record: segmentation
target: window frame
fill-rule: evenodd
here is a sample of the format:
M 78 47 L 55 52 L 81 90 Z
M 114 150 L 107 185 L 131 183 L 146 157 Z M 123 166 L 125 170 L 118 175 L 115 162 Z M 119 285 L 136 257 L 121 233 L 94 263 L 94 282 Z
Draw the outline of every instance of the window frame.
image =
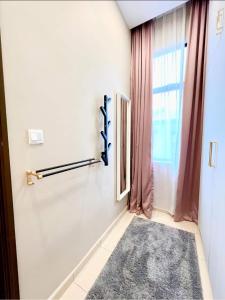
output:
M 183 63 L 181 66 L 180 70 L 179 83 L 173 83 L 163 86 L 155 88 L 152 89 L 152 93 L 154 94 L 166 92 L 180 89 L 182 87 L 183 89 L 184 84 L 184 80 L 182 82 L 182 78 L 184 79 L 184 67 L 185 63 Z M 187 42 L 183 43 L 185 44 L 181 43 L 180 45 L 171 47 L 170 48 L 166 48 L 158 51 L 154 54 L 153 55 L 153 60 L 158 57 L 163 56 L 176 51 L 180 49 L 181 51 L 181 61 L 183 60 L 184 62 L 185 53 L 185 48 L 187 48 Z

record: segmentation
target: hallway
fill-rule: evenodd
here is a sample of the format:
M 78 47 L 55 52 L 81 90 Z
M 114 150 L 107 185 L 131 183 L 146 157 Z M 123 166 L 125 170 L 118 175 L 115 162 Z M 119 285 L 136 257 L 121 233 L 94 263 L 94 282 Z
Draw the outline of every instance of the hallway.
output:
M 81 1 L 0 1 L 0 245 L 0 299 L 49 300 L 67 299 L 142 300 L 225 300 L 225 134 L 225 1 L 200 0 L 156 1 L 89 0 Z

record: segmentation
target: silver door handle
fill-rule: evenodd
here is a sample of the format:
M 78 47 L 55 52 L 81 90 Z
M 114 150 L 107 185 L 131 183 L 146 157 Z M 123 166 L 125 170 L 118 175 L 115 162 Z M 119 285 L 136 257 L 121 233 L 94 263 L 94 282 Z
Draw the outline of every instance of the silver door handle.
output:
M 208 163 L 209 167 L 214 167 L 215 169 L 216 165 L 216 161 L 217 151 L 218 146 L 216 145 L 218 145 L 217 142 L 213 141 L 212 140 L 209 144 L 209 158 Z

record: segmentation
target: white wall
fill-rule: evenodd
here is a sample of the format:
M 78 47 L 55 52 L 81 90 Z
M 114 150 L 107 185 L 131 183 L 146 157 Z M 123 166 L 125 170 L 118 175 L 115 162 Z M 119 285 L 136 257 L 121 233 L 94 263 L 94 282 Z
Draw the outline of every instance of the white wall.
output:
M 20 289 L 22 298 L 44 298 L 50 295 L 53 291 L 78 263 L 94 243 L 125 206 L 125 202 L 116 203 L 115 168 L 115 127 L 116 121 L 115 116 L 116 92 L 121 91 L 129 96 L 130 48 L 130 34 L 114 1 L 41 1 L 7 2 L 0 3 L 0 18 L 8 125 L 14 206 Z M 29 169 L 36 169 L 92 157 L 99 157 L 104 145 L 99 134 L 103 125 L 99 107 L 103 102 L 103 94 L 112 95 L 112 102 L 110 106 L 112 125 L 110 130 L 112 145 L 110 157 L 110 166 L 96 165 L 49 177 L 37 182 L 32 186 L 26 186 L 25 171 Z M 30 146 L 27 141 L 27 128 L 40 128 L 44 130 L 45 140 L 44 145 Z

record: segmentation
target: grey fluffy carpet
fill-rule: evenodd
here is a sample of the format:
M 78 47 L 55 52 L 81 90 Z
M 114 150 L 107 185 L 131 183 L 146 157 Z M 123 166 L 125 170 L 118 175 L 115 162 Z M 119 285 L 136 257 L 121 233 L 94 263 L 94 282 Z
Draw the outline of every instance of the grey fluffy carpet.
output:
M 157 223 L 139 218 L 134 218 L 116 247 L 102 271 L 85 299 L 202 299 L 202 292 L 199 271 L 194 234 Z

